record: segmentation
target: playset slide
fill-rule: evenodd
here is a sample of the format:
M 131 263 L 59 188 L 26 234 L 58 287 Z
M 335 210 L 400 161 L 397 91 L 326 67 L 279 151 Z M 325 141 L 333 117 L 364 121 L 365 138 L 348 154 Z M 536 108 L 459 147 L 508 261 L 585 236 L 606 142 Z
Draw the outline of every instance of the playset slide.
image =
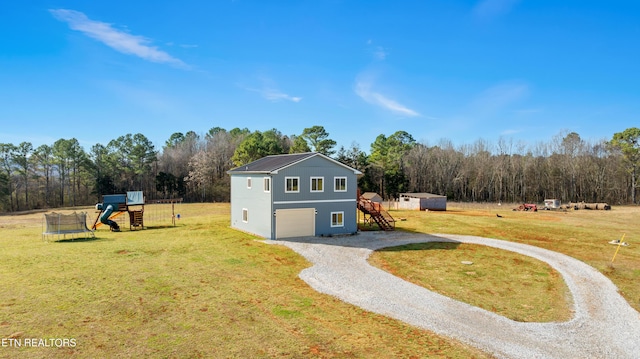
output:
M 114 221 L 109 218 L 114 218 L 123 213 L 124 212 L 118 212 L 112 217 L 111 216 L 114 211 L 114 207 L 111 205 L 107 205 L 103 212 L 100 216 L 100 223 L 109 225 L 110 229 L 113 231 L 119 231 L 119 225 Z
M 129 211 L 129 206 L 144 206 L 144 196 L 142 191 L 132 191 L 125 194 L 103 195 L 103 202 L 96 204 L 96 210 L 100 210 L 100 214 L 97 218 L 92 228 L 95 229 L 102 224 L 106 224 L 110 226 L 111 231 L 121 231 L 119 226 L 116 221 L 111 220 L 124 213 Z M 139 222 L 142 222 L 141 217 Z

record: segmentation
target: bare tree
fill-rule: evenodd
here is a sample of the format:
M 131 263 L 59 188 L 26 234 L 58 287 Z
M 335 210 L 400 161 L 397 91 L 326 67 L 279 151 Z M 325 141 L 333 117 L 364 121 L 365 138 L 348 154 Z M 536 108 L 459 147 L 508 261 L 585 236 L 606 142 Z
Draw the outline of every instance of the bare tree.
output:
M 13 154 L 13 161 L 16 166 L 17 172 L 22 181 L 22 184 L 24 188 L 25 203 L 24 207 L 26 210 L 29 206 L 29 186 L 30 162 L 30 157 L 33 151 L 33 145 L 29 142 L 21 142 L 17 147 Z M 20 205 L 16 193 L 16 203 L 19 211 L 20 209 Z
M 45 182 L 44 187 L 44 192 L 42 195 L 44 199 L 44 205 L 46 209 L 51 205 L 50 201 L 51 193 L 51 186 L 53 170 L 53 159 L 52 148 L 47 145 L 41 145 L 35 149 L 31 158 L 32 165 L 37 179 L 43 178 Z

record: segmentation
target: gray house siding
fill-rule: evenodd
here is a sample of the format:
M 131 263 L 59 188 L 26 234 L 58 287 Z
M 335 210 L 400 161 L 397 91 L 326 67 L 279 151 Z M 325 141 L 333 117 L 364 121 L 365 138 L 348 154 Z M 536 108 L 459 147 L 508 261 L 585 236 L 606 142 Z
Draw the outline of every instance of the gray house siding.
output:
M 315 236 L 326 236 L 344 234 L 352 234 L 357 232 L 357 215 L 356 200 L 351 201 L 331 202 L 299 203 L 292 203 L 274 204 L 274 210 L 280 209 L 313 208 L 316 210 L 315 225 Z M 332 213 L 339 212 L 343 214 L 343 226 L 332 227 Z M 275 217 L 273 221 L 274 232 L 271 238 L 275 238 Z
M 339 167 L 324 159 L 319 157 L 314 157 L 296 165 L 279 170 L 277 176 L 274 176 L 273 197 L 274 202 L 282 201 L 311 200 L 353 199 L 355 204 L 357 193 L 357 177 L 350 169 L 343 167 Z M 285 193 L 285 177 L 300 177 L 299 189 L 299 193 Z M 347 192 L 338 192 L 334 191 L 334 177 L 347 177 Z M 323 178 L 324 187 L 322 192 L 311 192 L 311 177 L 319 177 Z
M 315 236 L 345 234 L 357 232 L 356 198 L 357 194 L 357 175 L 348 168 L 339 166 L 321 157 L 313 157 L 299 164 L 279 170 L 278 175 L 274 177 L 273 195 L 274 209 L 297 208 L 316 208 Z M 286 178 L 299 178 L 299 191 L 295 193 L 289 193 L 285 192 L 286 184 Z M 331 227 L 331 212 L 344 212 L 343 227 Z M 323 191 L 312 192 L 311 178 L 321 178 L 323 183 Z M 344 178 L 346 183 L 346 192 L 334 191 L 335 178 Z
M 304 232 L 305 227 L 318 236 L 324 236 L 357 233 L 357 176 L 360 172 L 319 154 L 308 153 L 306 154 L 270 156 L 229 171 L 231 178 L 231 217 L 232 227 L 268 238 L 276 239 L 277 235 L 287 235 Z M 263 179 L 267 176 L 271 176 L 271 187 L 269 193 L 265 193 Z M 287 191 L 287 179 L 291 179 L 290 186 L 295 181 L 297 191 Z M 243 221 L 243 209 L 248 209 L 248 221 Z M 252 188 L 248 190 L 246 182 L 248 177 L 252 178 Z M 339 186 L 344 188 L 336 188 L 336 179 L 339 179 Z
M 233 199 L 231 203 L 231 227 L 252 233 L 263 237 L 270 238 L 271 234 L 272 207 L 271 206 L 271 191 L 265 193 L 264 178 L 271 176 L 264 174 L 240 174 L 231 176 L 231 191 Z M 243 210 L 247 209 L 247 221 L 243 221 Z M 251 177 L 251 188 L 247 188 L 247 181 Z

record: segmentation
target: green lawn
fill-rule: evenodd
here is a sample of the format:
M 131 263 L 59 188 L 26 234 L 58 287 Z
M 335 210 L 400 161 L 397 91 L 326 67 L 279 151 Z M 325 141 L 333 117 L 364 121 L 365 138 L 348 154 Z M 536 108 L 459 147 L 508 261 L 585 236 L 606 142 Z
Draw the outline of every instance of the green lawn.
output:
M 391 319 L 364 311 L 331 297 L 316 292 L 298 278 L 298 273 L 309 265 L 302 257 L 282 246 L 268 245 L 247 234 L 229 229 L 229 204 L 182 204 L 177 210 L 181 215 L 176 227 L 156 226 L 145 220 L 150 229 L 113 233 L 104 227 L 99 228 L 96 241 L 43 242 L 40 235 L 42 214 L 0 217 L 0 276 L 2 283 L 0 294 L 0 338 L 9 339 L 74 339 L 75 347 L 0 347 L 0 357 L 30 358 L 165 357 L 172 358 L 247 357 L 321 357 L 326 358 L 397 357 L 486 358 L 485 354 L 475 349 Z M 145 209 L 145 215 L 152 215 L 152 209 Z
M 418 285 L 460 301 L 491 311 L 516 321 L 527 322 L 554 322 L 570 320 L 572 314 L 570 294 L 559 273 L 545 263 L 523 255 L 490 247 L 462 243 L 432 242 L 405 245 L 383 249 L 375 252 L 369 259 L 370 263 Z
M 41 239 L 42 213 L 14 216 L 0 216 L 0 337 L 5 345 L 12 339 L 74 339 L 75 346 L 38 348 L 0 346 L 0 357 L 27 358 L 165 357 L 170 358 L 246 357 L 325 358 L 401 357 L 432 358 L 485 358 L 489 356 L 473 348 L 383 316 L 367 312 L 315 291 L 298 278 L 298 273 L 309 265 L 302 257 L 285 247 L 266 244 L 250 235 L 229 229 L 229 204 L 182 204 L 176 209 L 181 215 L 176 227 L 145 220 L 148 230 L 113 233 L 102 227 L 97 231 L 97 239 L 47 243 Z M 608 212 L 592 211 L 519 213 L 493 208 L 457 208 L 452 206 L 448 212 L 392 211 L 393 216 L 407 219 L 397 223 L 397 229 L 417 232 L 473 234 L 528 243 L 569 254 L 590 264 L 609 276 L 635 308 L 640 308 L 640 265 L 638 209 L 634 207 L 616 207 Z M 623 232 L 632 246 L 621 248 L 613 266 L 611 260 L 616 247 L 606 243 L 621 236 Z M 483 269 L 475 274 L 491 275 L 491 270 Z M 153 217 L 153 209 L 145 209 L 145 216 Z M 459 260 L 442 257 L 442 261 Z M 434 251 L 424 248 L 415 252 Z
M 489 204 L 450 204 L 446 212 L 389 211 L 396 218 L 403 218 L 407 220 L 397 222 L 397 229 L 414 232 L 459 234 L 480 236 L 508 240 L 532 245 L 560 252 L 581 260 L 602 272 L 619 288 L 621 293 L 634 308 L 640 311 L 640 237 L 640 206 L 614 206 L 611 211 L 588 210 L 522 212 L 512 211 L 512 206 Z M 607 242 L 618 239 L 624 235 L 624 241 L 629 242 L 629 247 L 621 247 L 613 263 L 611 263 L 617 247 Z M 503 217 L 498 219 L 497 213 Z

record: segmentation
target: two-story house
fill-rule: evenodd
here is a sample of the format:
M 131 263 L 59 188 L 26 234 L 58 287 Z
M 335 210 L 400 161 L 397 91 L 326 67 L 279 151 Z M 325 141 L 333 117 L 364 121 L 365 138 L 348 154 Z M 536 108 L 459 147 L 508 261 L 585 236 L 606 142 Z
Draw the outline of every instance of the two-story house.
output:
M 343 234 L 352 234 L 357 232 L 357 179 L 361 172 L 319 153 L 311 152 L 268 156 L 228 171 L 231 178 L 231 227 L 271 239 L 308 236 L 327 236 Z

